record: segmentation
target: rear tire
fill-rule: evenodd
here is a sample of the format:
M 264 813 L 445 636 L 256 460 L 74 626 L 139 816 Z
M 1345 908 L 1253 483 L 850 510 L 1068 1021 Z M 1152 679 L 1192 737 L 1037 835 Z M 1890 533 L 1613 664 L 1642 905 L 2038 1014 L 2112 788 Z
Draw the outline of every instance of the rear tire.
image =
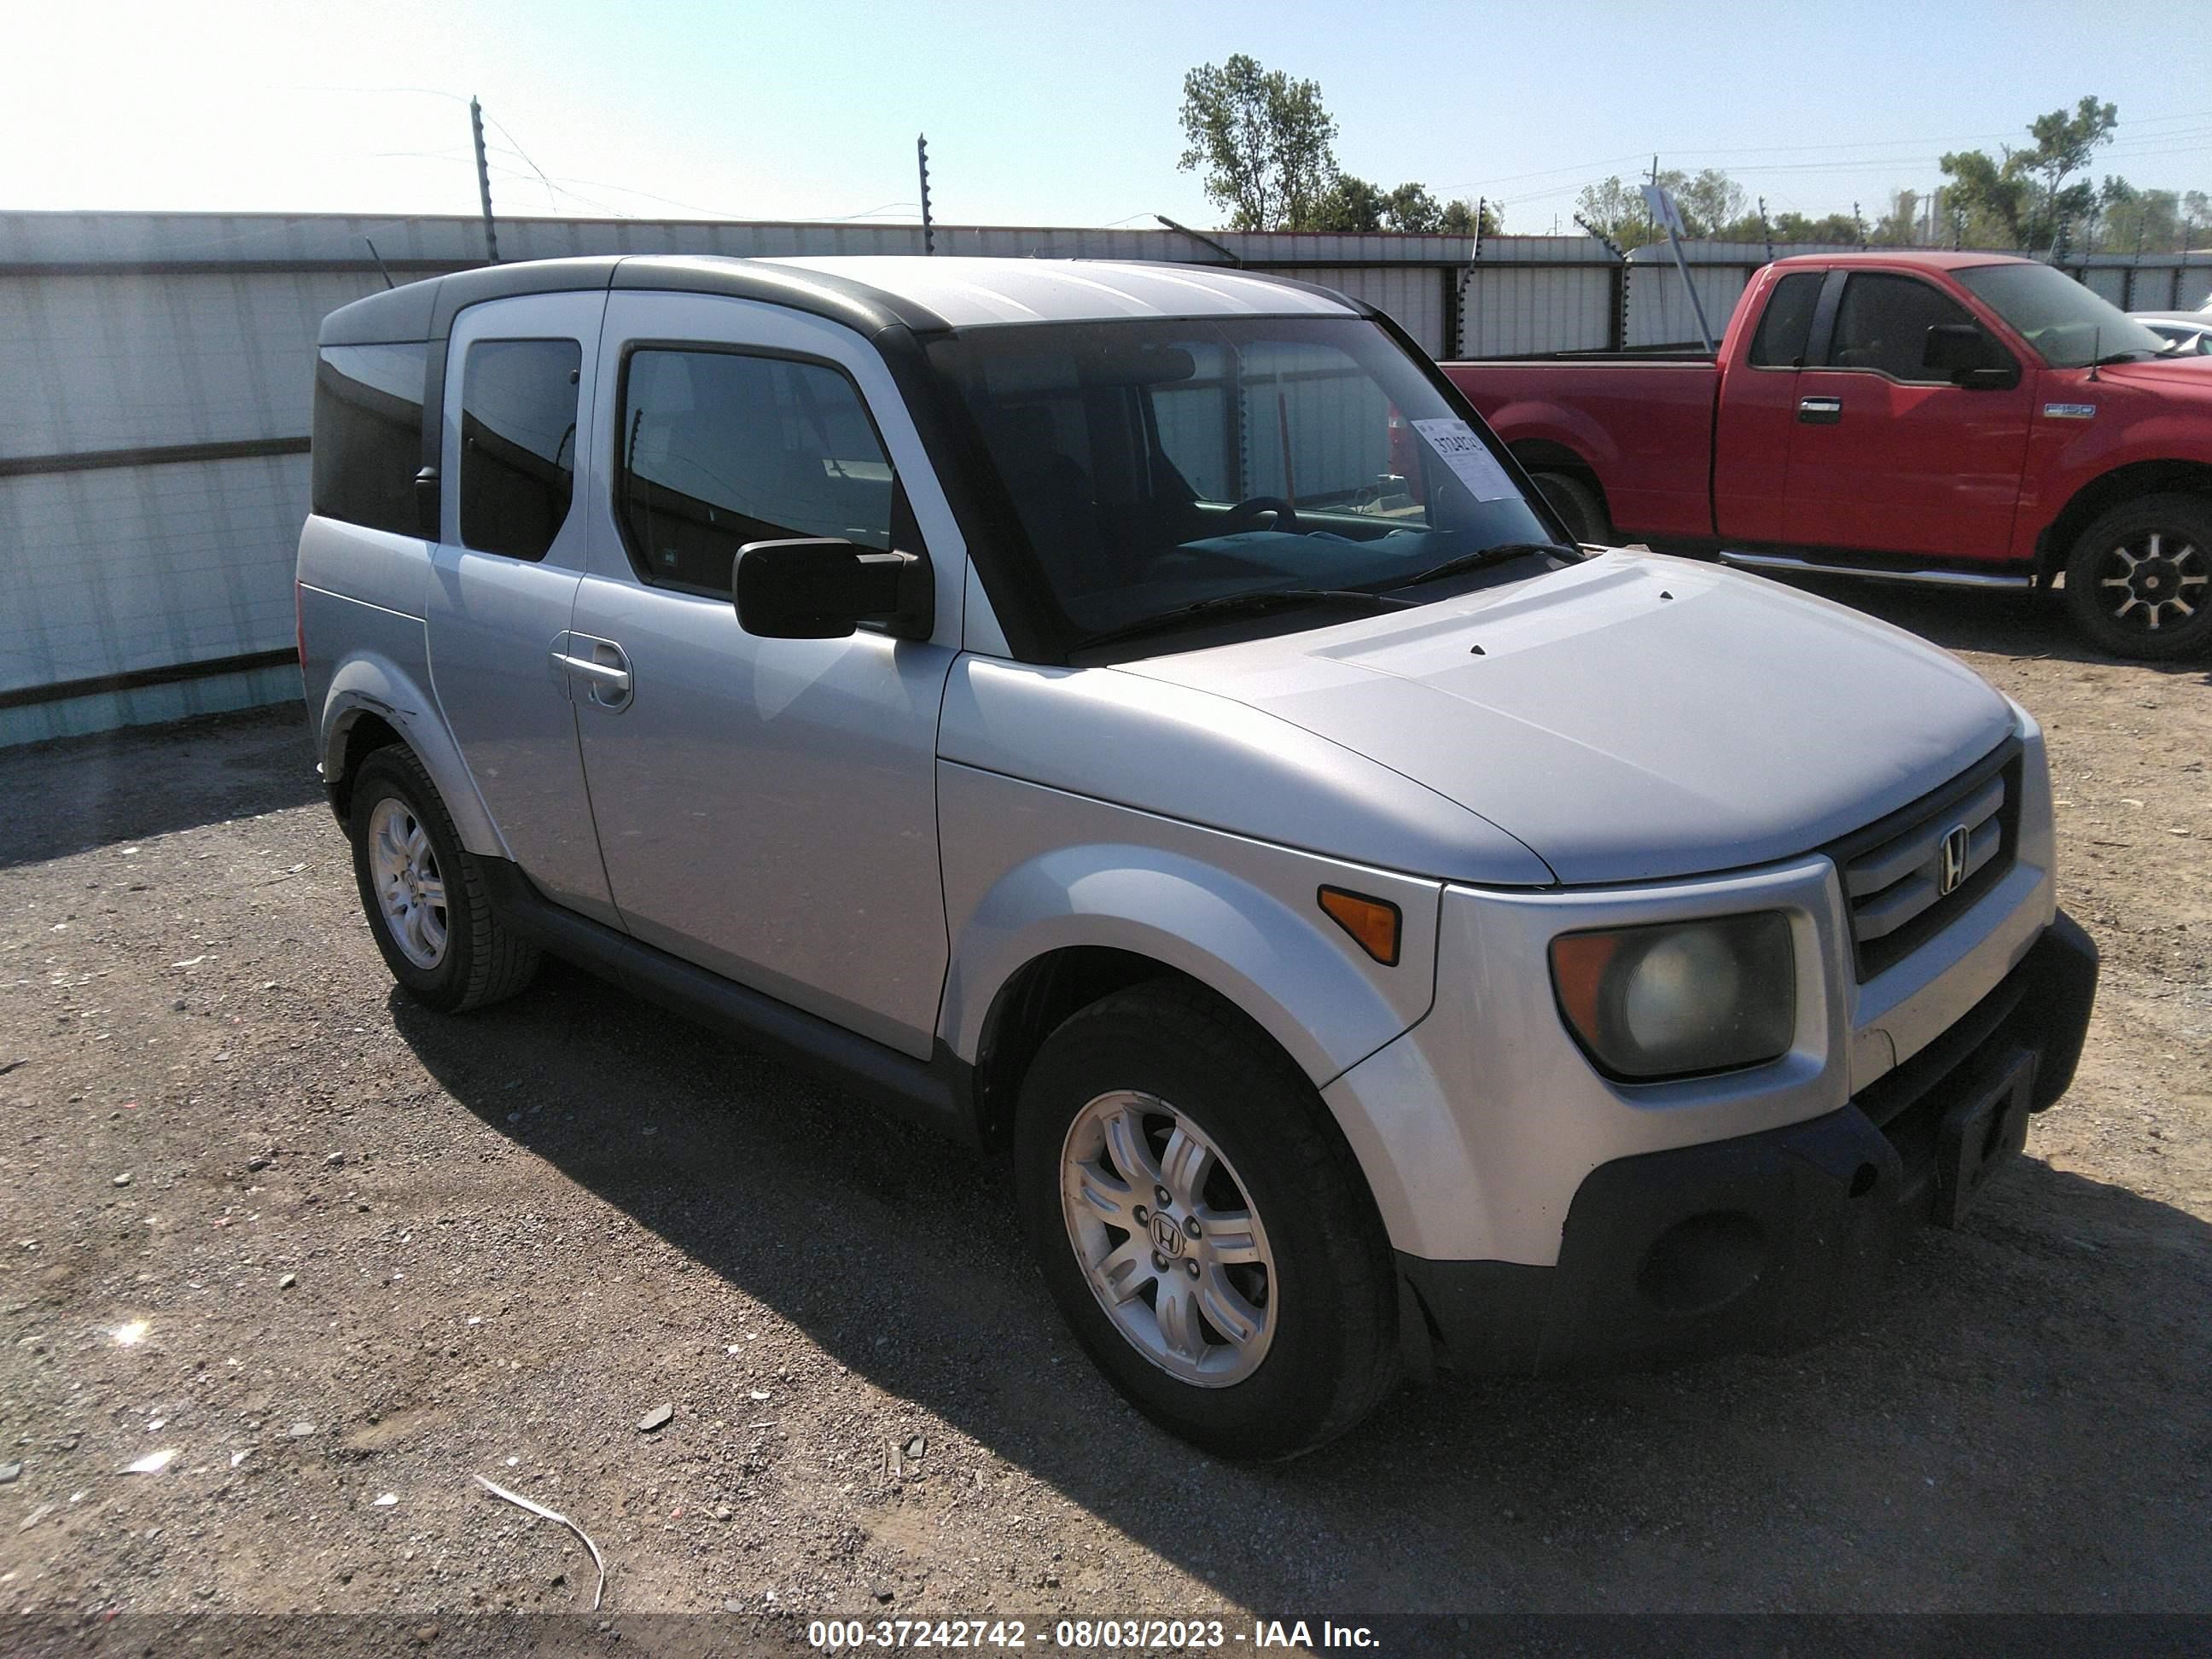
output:
M 2125 502 L 2100 516 L 2079 537 L 2066 563 L 2064 592 L 2068 611 L 2077 629 L 2098 647 L 2114 654 L 2142 660 L 2176 660 L 2212 647 L 2212 497 L 2162 493 Z
M 1613 545 L 1613 534 L 1602 501 L 1596 489 L 1580 477 L 1559 471 L 1536 471 L 1531 476 L 1540 492 L 1567 526 L 1576 543 L 1599 545 Z
M 1160 1426 L 1211 1453 L 1237 1459 L 1285 1458 L 1315 1449 L 1357 1425 L 1397 1380 L 1396 1264 L 1352 1152 L 1307 1079 L 1265 1038 L 1194 988 L 1162 980 L 1118 993 L 1074 1014 L 1044 1042 L 1023 1084 L 1015 1131 L 1015 1182 L 1024 1231 L 1047 1284 L 1079 1341 L 1118 1391 Z
M 528 985 L 540 963 L 539 951 L 517 936 L 495 912 L 477 860 L 465 849 L 434 784 L 413 752 L 396 744 L 374 751 L 359 767 L 352 781 L 349 819 L 357 885 L 372 933 L 395 979 L 411 996 L 440 1012 L 460 1012 L 511 997 Z

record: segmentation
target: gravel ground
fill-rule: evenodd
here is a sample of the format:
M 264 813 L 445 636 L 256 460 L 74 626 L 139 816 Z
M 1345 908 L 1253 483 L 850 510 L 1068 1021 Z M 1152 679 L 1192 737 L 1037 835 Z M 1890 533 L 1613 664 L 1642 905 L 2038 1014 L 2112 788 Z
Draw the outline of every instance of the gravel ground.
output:
M 2105 987 L 2079 1080 L 1960 1232 L 1919 1235 L 1877 1315 L 1814 1351 L 1589 1381 L 1456 1383 L 1402 1393 L 1358 1433 L 1304 1462 L 1257 1470 L 1207 1463 L 1128 1413 L 1075 1350 L 1021 1256 L 1006 1193 L 961 1153 L 584 976 L 554 966 L 523 1000 L 453 1021 L 398 998 L 357 913 L 344 842 L 314 790 L 296 708 L 0 757 L 0 1212 L 5 1212 L 0 1422 L 0 1609 L 40 1613 L 588 1609 L 596 1573 L 574 1535 L 484 1493 L 477 1474 L 575 1518 L 606 1552 L 609 1612 L 1174 1613 L 1365 1610 L 2191 1610 L 2212 1609 L 2212 676 L 2088 658 L 2044 609 L 1974 599 L 1849 593 L 1962 653 L 2045 722 L 2057 774 L 2065 897 L 2105 950 Z

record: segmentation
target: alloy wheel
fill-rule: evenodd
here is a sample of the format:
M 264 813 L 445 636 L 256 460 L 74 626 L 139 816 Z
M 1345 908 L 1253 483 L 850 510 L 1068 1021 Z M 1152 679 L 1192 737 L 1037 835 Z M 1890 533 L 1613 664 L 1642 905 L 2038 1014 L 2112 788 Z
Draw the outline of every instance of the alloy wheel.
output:
M 423 823 L 404 802 L 388 796 L 375 804 L 368 824 L 368 855 L 375 896 L 391 938 L 408 960 L 419 969 L 435 969 L 445 956 L 449 935 L 445 884 Z
M 2148 634 L 2188 623 L 2212 596 L 2212 561 L 2197 542 L 2152 529 L 2110 549 L 2098 565 L 2097 587 L 2101 602 L 2112 619 L 2131 630 Z
M 1275 1265 L 1264 1228 L 1241 1180 L 1216 1146 L 1188 1115 L 1157 1096 L 1123 1091 L 1099 1095 L 1075 1115 L 1061 1153 L 1061 1206 L 1070 1243 L 1093 1294 L 1119 1333 L 1152 1363 L 1181 1381 L 1207 1388 L 1228 1387 L 1249 1377 L 1265 1358 L 1277 1321 Z

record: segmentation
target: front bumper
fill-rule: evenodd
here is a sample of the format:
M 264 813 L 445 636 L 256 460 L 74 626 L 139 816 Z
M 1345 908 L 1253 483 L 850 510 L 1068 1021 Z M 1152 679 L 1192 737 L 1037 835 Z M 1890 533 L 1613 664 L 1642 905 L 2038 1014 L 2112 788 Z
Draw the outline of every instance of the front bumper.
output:
M 1905 1229 L 1917 1218 L 1954 1222 L 1990 1172 L 2021 1146 L 2028 1112 L 2049 1107 L 2071 1083 L 2094 1001 L 2099 964 L 2094 943 L 2063 912 L 2008 975 L 1943 1034 L 1839 1110 L 1783 1128 L 1620 1158 L 1596 1167 L 1577 1188 L 1565 1220 L 1557 1266 L 1434 1261 L 1401 1254 L 1398 1264 L 1443 1363 L 1454 1370 L 1536 1372 L 1751 1347 L 1790 1347 L 1823 1334 L 1869 1298 Z

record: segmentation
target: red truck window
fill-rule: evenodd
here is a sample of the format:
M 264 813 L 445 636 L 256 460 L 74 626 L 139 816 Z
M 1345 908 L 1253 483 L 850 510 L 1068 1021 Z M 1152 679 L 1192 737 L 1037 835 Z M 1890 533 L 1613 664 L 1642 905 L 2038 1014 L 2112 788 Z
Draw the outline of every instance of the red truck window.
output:
M 1750 347 L 1749 362 L 1752 367 L 1795 368 L 1802 368 L 1812 322 L 1825 272 L 1802 271 L 1785 276 L 1775 285 Z
M 1838 313 L 1827 362 L 1832 368 L 1871 369 L 1902 382 L 1946 384 L 1949 373 L 1923 366 L 1929 327 L 1944 324 L 1972 324 L 1973 319 L 1962 306 L 1925 283 L 1899 275 L 1860 272 L 1848 278 Z

